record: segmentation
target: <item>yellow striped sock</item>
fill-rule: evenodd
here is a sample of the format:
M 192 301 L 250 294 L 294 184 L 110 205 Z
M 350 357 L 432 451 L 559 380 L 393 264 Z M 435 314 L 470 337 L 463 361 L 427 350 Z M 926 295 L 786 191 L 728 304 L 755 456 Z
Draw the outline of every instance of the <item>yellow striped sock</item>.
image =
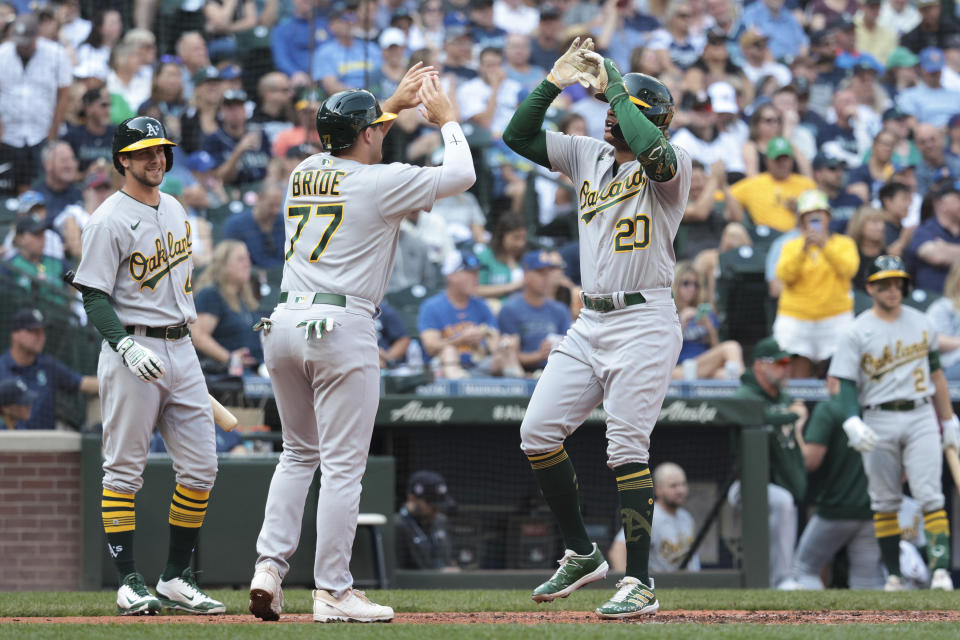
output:
M 874 513 L 874 519 L 875 537 L 881 538 L 900 535 L 900 529 L 896 511 L 886 513 Z
M 553 451 L 541 454 L 537 454 L 528 456 L 531 466 L 535 470 L 540 470 L 552 467 L 568 459 L 568 455 L 563 446 Z
M 202 526 L 208 503 L 210 491 L 201 491 L 189 489 L 177 484 L 173 495 L 169 513 L 169 524 L 189 528 L 198 528 Z
M 946 513 L 944 509 L 942 509 L 924 514 L 924 527 L 925 531 L 933 535 L 941 535 L 939 534 L 949 535 L 949 525 Z
M 101 504 L 102 524 L 106 533 L 112 533 L 135 530 L 135 495 L 116 492 L 103 488 Z
M 619 491 L 646 489 L 653 489 L 653 481 L 649 469 L 643 469 L 641 471 L 617 477 L 617 487 Z

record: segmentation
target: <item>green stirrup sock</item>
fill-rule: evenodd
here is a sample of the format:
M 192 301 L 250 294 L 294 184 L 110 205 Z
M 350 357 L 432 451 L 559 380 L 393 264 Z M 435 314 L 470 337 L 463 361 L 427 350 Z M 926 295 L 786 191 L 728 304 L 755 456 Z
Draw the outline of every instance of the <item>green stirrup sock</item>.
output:
M 621 518 L 624 530 L 627 558 L 625 575 L 635 578 L 649 586 L 649 555 L 654 506 L 654 493 L 652 477 L 647 464 L 639 463 L 628 463 L 614 469 L 620 501 Z
M 102 523 L 106 535 L 109 553 L 114 563 L 120 581 L 129 574 L 135 572 L 134 551 L 135 519 L 135 495 L 116 492 L 105 488 L 102 489 L 101 506 Z
M 901 533 L 896 512 L 879 512 L 874 514 L 875 535 L 880 547 L 882 560 L 885 567 L 890 575 L 901 576 L 899 560 L 899 545 Z
M 551 452 L 527 456 L 531 465 L 543 496 L 557 520 L 566 549 L 570 549 L 579 555 L 587 555 L 593 551 L 593 544 L 586 530 L 580 509 L 578 485 L 574 468 L 564 448 L 560 448 Z
M 950 553 L 949 526 L 945 510 L 941 509 L 924 514 L 924 528 L 927 539 L 927 546 L 928 566 L 931 571 L 938 569 L 949 569 Z

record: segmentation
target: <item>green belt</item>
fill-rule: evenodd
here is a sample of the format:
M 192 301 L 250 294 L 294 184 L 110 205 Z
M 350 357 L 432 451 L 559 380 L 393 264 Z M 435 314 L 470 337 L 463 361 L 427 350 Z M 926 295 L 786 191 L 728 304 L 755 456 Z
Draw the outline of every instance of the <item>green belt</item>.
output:
M 867 408 L 872 410 L 901 411 L 909 411 L 928 403 L 930 399 L 924 398 L 917 400 L 909 400 L 893 401 L 867 407 Z
M 603 313 L 615 310 L 613 295 L 592 296 L 585 294 L 583 296 L 583 306 L 591 310 Z M 646 303 L 646 299 L 639 291 L 632 293 L 628 293 L 624 295 L 624 305 L 629 306 Z
M 312 304 L 326 304 L 343 307 L 346 307 L 346 296 L 338 294 L 321 293 L 319 292 L 314 294 Z M 288 299 L 288 292 L 281 292 L 279 299 L 279 303 L 286 303 Z
M 178 340 L 191 334 L 187 324 L 182 325 L 165 327 L 146 327 L 144 334 L 147 337 L 171 340 Z M 129 335 L 136 335 L 136 326 L 129 325 L 124 327 L 126 331 Z

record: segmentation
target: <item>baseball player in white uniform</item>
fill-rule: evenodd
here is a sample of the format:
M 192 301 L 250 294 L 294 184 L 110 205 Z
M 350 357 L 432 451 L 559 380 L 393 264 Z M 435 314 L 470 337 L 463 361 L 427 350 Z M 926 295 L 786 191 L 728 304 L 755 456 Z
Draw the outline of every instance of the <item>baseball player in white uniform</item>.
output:
M 119 124 L 113 139 L 114 166 L 127 177 L 123 188 L 106 199 L 93 213 L 82 234 L 82 258 L 72 283 L 81 291 L 88 316 L 104 338 L 98 365 L 103 430 L 104 477 L 101 509 L 108 547 L 121 579 L 116 602 L 121 614 L 154 614 L 161 606 L 201 614 L 223 613 L 226 607 L 200 590 L 190 567 L 191 556 L 202 525 L 217 471 L 213 415 L 204 379 L 187 326 L 196 320 L 191 278 L 193 269 L 190 226 L 182 206 L 171 196 L 158 192 L 160 183 L 173 162 L 172 146 L 160 122 L 151 117 L 136 117 Z M 134 566 L 135 494 L 140 489 L 153 427 L 157 426 L 173 462 L 177 482 L 169 509 L 170 543 L 168 562 L 156 586 L 157 597 L 151 594 Z
M 264 351 L 282 423 L 283 450 L 270 486 L 263 525 L 257 543 L 258 556 L 250 591 L 250 612 L 264 620 L 278 620 L 282 605 L 281 581 L 289 568 L 289 558 L 297 548 L 306 495 L 319 465 L 322 479 L 319 493 L 313 600 L 314 621 L 390 621 L 394 610 L 370 601 L 354 587 L 349 565 L 357 520 L 361 486 L 379 398 L 379 355 L 374 320 L 390 274 L 403 218 L 420 210 L 430 210 L 435 200 L 464 192 L 476 181 L 470 152 L 452 107 L 431 67 L 412 66 L 382 110 L 373 95 L 363 89 L 334 93 L 320 106 L 316 126 L 325 151 L 303 161 L 292 173 L 285 196 L 286 256 L 279 305 L 263 324 Z M 442 167 L 421 168 L 403 164 L 381 165 L 381 143 L 398 111 L 421 104 L 425 117 L 440 127 L 446 150 Z
M 840 400 L 846 417 L 843 426 L 852 447 L 862 452 L 864 469 L 867 477 L 876 535 L 888 575 L 885 590 L 902 590 L 899 554 L 900 529 L 897 514 L 902 498 L 902 480 L 905 473 L 912 495 L 923 508 L 925 533 L 928 540 L 928 562 L 932 572 L 931 589 L 953 590 L 949 571 L 949 532 L 941 483 L 942 464 L 940 430 L 944 447 L 957 445 L 960 423 L 952 410 L 947 383 L 940 365 L 935 330 L 925 314 L 901 304 L 909 284 L 909 277 L 900 257 L 883 255 L 876 258 L 868 270 L 867 290 L 874 300 L 874 306 L 857 317 L 852 328 L 841 337 L 828 373 L 841 381 Z
M 551 73 L 521 104 L 502 138 L 512 149 L 550 170 L 559 170 L 571 178 L 577 191 L 583 311 L 551 355 L 532 396 L 521 427 L 521 448 L 529 459 L 544 497 L 557 519 L 566 549 L 555 575 L 533 591 L 532 598 L 539 603 L 566 596 L 584 584 L 605 577 L 609 565 L 587 533 L 580 510 L 576 477 L 563 440 L 577 429 L 590 412 L 602 402 L 607 415 L 608 465 L 616 475 L 627 548 L 626 576 L 618 583 L 615 595 L 595 611 L 602 617 L 627 617 L 655 613 L 659 607 L 648 570 L 654 491 L 648 463 L 648 446 L 683 339 L 670 288 L 675 262 L 672 244 L 688 198 L 692 168 L 686 152 L 669 144 L 665 134 L 675 107 L 667 86 L 647 75 L 632 73 L 622 77 L 613 62 L 592 52 L 590 39 L 582 46 L 576 40 L 555 65 Z M 610 101 L 603 140 L 545 132 L 541 128 L 546 110 L 562 88 L 577 81 L 592 86 L 601 100 Z

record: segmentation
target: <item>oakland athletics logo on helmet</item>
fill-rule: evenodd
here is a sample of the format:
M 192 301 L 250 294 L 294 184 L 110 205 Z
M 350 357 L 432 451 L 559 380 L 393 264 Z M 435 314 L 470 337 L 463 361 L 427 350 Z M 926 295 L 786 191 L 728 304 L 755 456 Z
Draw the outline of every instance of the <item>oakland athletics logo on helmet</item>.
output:
M 868 283 L 876 282 L 880 280 L 894 278 L 902 278 L 904 282 L 903 290 L 904 296 L 909 292 L 910 276 L 906 269 L 906 265 L 900 257 L 891 255 L 881 255 L 874 259 L 868 268 L 867 279 Z
M 118 126 L 114 135 L 112 148 L 114 166 L 123 175 L 125 171 L 119 159 L 119 153 L 129 152 L 154 146 L 163 145 L 166 158 L 166 172 L 171 170 L 173 163 L 172 147 L 177 145 L 168 139 L 163 125 L 155 118 L 144 116 L 139 116 L 125 120 Z

